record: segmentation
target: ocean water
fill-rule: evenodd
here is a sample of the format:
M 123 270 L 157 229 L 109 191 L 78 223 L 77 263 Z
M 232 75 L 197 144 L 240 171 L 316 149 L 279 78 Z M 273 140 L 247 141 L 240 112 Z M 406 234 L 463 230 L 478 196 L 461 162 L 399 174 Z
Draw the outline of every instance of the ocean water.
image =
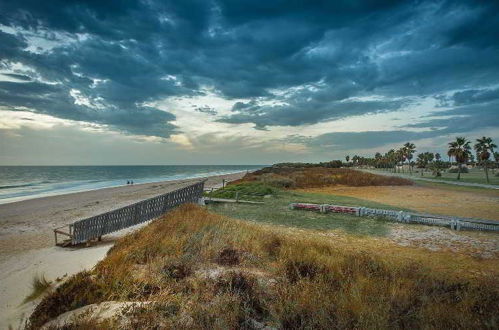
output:
M 111 187 L 126 185 L 127 180 L 133 180 L 134 184 L 202 177 L 216 175 L 228 174 L 243 171 L 260 169 L 264 165 L 167 165 L 165 166 L 0 166 L 0 204 L 33 198 Z

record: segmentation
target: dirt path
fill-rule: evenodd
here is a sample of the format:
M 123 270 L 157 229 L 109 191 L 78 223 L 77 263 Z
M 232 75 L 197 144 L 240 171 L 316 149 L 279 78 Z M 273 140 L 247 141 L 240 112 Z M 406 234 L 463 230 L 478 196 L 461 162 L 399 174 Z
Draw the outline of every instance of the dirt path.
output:
M 476 191 L 458 191 L 437 187 L 425 187 L 416 185 L 414 186 L 383 186 L 351 187 L 341 186 L 318 188 L 305 189 L 303 191 L 352 197 L 372 201 L 425 213 L 429 213 L 486 219 L 499 221 L 499 191 L 492 190 Z

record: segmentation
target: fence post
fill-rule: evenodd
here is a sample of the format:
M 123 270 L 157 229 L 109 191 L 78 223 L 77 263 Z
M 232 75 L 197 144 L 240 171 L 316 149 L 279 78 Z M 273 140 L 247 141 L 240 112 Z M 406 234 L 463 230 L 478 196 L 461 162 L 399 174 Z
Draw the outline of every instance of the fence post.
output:
M 399 211 L 397 215 L 397 221 L 402 222 L 404 222 L 403 211 Z

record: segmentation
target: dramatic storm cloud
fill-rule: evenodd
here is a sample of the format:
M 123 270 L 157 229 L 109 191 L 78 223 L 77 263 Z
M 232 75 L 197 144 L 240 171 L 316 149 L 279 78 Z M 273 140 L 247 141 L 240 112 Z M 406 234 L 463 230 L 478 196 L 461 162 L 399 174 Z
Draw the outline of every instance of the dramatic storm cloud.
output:
M 341 155 L 347 150 L 362 150 L 366 152 L 409 140 L 431 141 L 464 134 L 474 136 L 486 131 L 498 138 L 499 116 L 499 1 L 286 1 L 282 0 L 250 1 L 92 1 L 58 0 L 49 1 L 20 0 L 0 2 L 0 125 L 3 153 L 0 163 L 16 163 L 15 150 L 5 146 L 19 144 L 27 148 L 40 130 L 49 139 L 88 135 L 100 138 L 94 148 L 139 143 L 158 158 L 147 158 L 151 162 L 166 162 L 186 152 L 208 162 L 225 162 L 223 156 L 210 157 L 204 154 L 216 150 L 247 155 L 255 164 L 283 160 L 320 160 Z M 55 162 L 65 162 L 64 156 L 53 150 Z M 94 161 L 105 159 L 106 152 L 102 151 Z

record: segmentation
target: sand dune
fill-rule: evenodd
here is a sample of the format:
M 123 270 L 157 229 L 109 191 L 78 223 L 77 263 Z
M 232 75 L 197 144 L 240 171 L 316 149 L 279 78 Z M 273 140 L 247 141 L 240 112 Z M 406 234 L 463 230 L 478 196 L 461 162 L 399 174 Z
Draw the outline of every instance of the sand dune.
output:
M 63 195 L 46 197 L 0 205 L 0 329 L 4 329 L 11 325 L 16 327 L 23 316 L 28 316 L 36 302 L 22 304 L 24 298 L 30 293 L 32 280 L 35 274 L 44 274 L 48 280 L 53 281 L 58 277 L 69 276 L 82 270 L 91 268 L 104 257 L 116 239 L 144 224 L 105 236 L 102 242 L 89 248 L 62 248 L 54 246 L 53 228 L 67 224 L 79 219 L 98 214 L 183 187 L 201 179 L 188 179 L 109 188 Z M 209 177 L 204 187 L 220 187 L 223 179 L 230 181 L 241 178 L 246 172 Z

